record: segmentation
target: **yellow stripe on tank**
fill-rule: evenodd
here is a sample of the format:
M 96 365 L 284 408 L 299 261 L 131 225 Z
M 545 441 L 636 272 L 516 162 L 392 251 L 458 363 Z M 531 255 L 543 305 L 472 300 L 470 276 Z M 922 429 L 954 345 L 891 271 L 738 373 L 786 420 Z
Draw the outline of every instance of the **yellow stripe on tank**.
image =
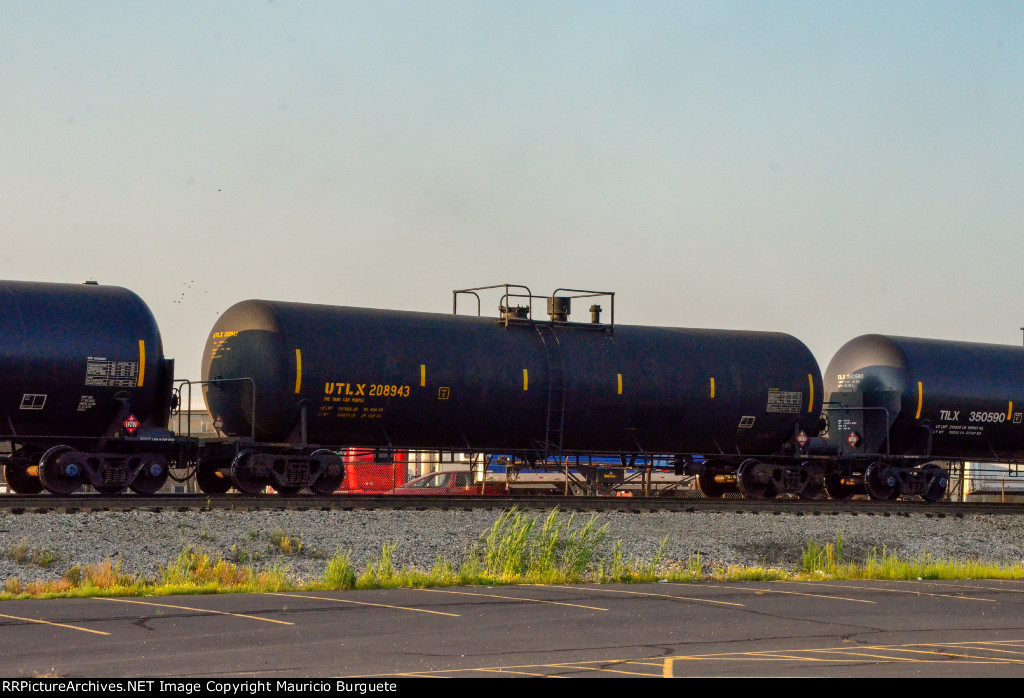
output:
M 425 365 L 421 364 L 420 367 L 420 386 L 425 388 L 426 382 L 426 369 Z
M 918 404 L 915 419 L 920 419 L 923 403 L 923 383 L 918 381 Z
M 812 374 L 808 374 L 809 386 L 809 393 L 810 397 L 809 398 L 808 413 L 812 413 L 813 409 L 814 399 L 814 383 Z
M 137 387 L 142 387 L 144 382 L 145 364 L 145 345 L 144 340 L 139 340 L 139 370 L 137 382 Z
M 714 377 L 710 377 L 710 398 L 713 399 L 715 398 L 715 381 Z
M 296 366 L 296 371 L 295 394 L 299 394 L 301 387 L 302 366 L 301 357 L 301 352 L 299 348 L 295 348 Z
M 622 374 L 618 372 L 617 377 L 617 394 L 621 395 L 623 391 L 623 383 Z
M 1013 413 L 1013 402 L 1009 400 L 1009 405 L 1008 409 L 1007 420 L 1011 420 Z
M 527 369 L 523 369 L 522 374 L 523 372 L 523 390 L 526 391 L 528 390 L 528 371 Z

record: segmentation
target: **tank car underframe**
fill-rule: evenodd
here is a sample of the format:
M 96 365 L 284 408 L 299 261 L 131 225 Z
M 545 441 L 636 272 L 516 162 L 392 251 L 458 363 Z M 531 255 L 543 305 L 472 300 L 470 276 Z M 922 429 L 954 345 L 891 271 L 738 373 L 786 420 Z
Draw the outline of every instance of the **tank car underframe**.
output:
M 129 489 L 140 494 L 155 494 L 167 482 L 171 465 L 179 460 L 181 443 L 173 437 L 147 438 L 131 437 L 113 438 L 48 437 L 44 439 L 21 438 L 8 440 L 11 456 L 0 459 L 4 467 L 4 476 L 11 489 L 20 494 L 38 494 L 44 490 L 59 495 L 68 495 L 78 491 L 84 485 L 89 485 L 102 494 L 117 494 Z
M 246 439 L 208 440 L 204 445 L 196 467 L 196 481 L 202 491 L 211 494 L 223 493 L 234 487 L 239 493 L 250 494 L 262 493 L 268 485 L 281 495 L 296 494 L 304 488 L 309 488 L 314 494 L 329 495 L 341 485 L 345 475 L 344 461 L 340 455 L 329 448 L 308 444 L 300 446 L 288 443 L 256 443 Z
M 698 488 L 704 496 L 714 498 L 738 492 L 748 499 L 770 499 L 783 494 L 795 495 L 801 498 L 812 499 L 819 497 L 825 486 L 826 470 L 824 464 L 818 461 L 798 456 L 787 457 L 773 456 L 758 457 L 738 456 L 718 456 L 701 463 L 687 463 L 683 470 L 687 474 L 696 474 Z
M 939 501 L 945 496 L 949 483 L 949 476 L 946 470 L 933 462 L 936 458 L 907 457 L 901 458 L 878 454 L 870 454 L 853 458 L 831 459 L 827 460 L 826 490 L 832 499 L 847 499 L 858 494 L 865 494 L 872 499 L 881 501 L 894 500 L 902 496 L 919 496 L 929 502 Z

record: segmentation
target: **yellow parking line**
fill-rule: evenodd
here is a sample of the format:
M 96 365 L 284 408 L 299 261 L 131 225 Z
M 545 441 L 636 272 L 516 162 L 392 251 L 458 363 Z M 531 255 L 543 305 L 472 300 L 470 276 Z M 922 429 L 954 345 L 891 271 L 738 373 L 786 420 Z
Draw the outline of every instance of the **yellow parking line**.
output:
M 833 662 L 833 658 L 826 659 L 811 657 L 802 655 L 798 656 L 790 655 L 779 652 L 772 652 L 769 657 L 774 660 L 784 661 L 791 661 L 822 662 Z M 802 650 L 797 650 L 795 651 L 799 652 Z
M 855 651 L 851 649 L 842 652 L 843 656 L 870 658 L 901 662 L 913 662 L 920 661 L 915 659 L 906 657 L 898 657 L 886 654 L 877 654 L 869 652 Z M 832 661 L 832 657 L 828 659 L 817 659 L 814 661 Z M 824 654 L 833 654 L 831 651 Z M 839 651 L 834 652 L 839 654 Z
M 981 660 L 990 663 L 1024 663 L 1017 659 L 981 656 L 951 652 L 946 648 L 978 645 L 981 641 L 974 643 L 917 643 L 905 645 L 871 645 L 847 647 L 813 648 L 803 650 L 773 650 L 681 656 L 672 657 L 673 660 L 703 661 L 710 660 L 731 660 L 746 659 L 750 661 L 790 661 L 795 660 L 813 662 L 854 662 L 866 657 L 886 659 L 890 661 L 929 663 L 945 660 L 908 658 L 874 653 L 879 652 L 925 655 L 953 659 Z M 809 656 L 815 654 L 832 655 L 827 659 L 817 658 Z M 984 648 L 976 648 L 988 651 Z
M 982 649 L 989 652 L 1008 654 L 1024 655 L 1024 651 L 1018 651 L 999 649 L 989 645 L 998 645 L 1003 643 L 992 642 L 990 643 L 978 643 L 974 644 L 978 649 Z M 956 643 L 949 646 L 958 646 L 956 647 L 970 646 L 974 643 Z
M 783 594 L 805 596 L 817 598 L 821 598 L 846 601 L 869 604 L 876 604 L 877 602 L 867 600 L 812 593 L 788 591 L 764 588 L 750 588 L 733 586 L 729 586 L 728 589 L 734 589 L 758 592 Z
M 1013 593 L 1021 593 L 1020 590 L 1010 589 L 1005 589 L 998 587 L 986 587 L 979 585 L 971 585 L 952 583 L 939 584 L 937 580 L 887 580 L 891 583 L 896 584 L 913 584 L 918 586 L 922 586 L 926 585 L 943 589 L 947 589 L 952 588 L 956 589 L 977 590 L 1007 591 Z M 919 592 L 913 589 L 907 590 L 899 590 L 905 593 L 919 593 L 922 595 L 932 595 L 940 597 L 958 598 L 961 599 L 993 602 L 998 603 L 996 599 L 989 599 L 963 596 L 956 594 L 941 594 L 937 592 Z
M 433 672 L 412 672 L 396 675 L 422 677 L 472 673 L 521 674 L 565 678 L 537 672 L 542 669 L 571 669 L 610 673 L 632 674 L 655 677 L 656 673 L 633 672 L 602 668 L 610 663 L 625 667 L 631 665 L 656 667 L 661 664 L 661 675 L 668 678 L 675 677 L 675 664 L 681 661 L 690 662 L 713 660 L 759 662 L 800 662 L 838 664 L 849 663 L 863 664 L 866 658 L 901 663 L 936 663 L 954 661 L 981 664 L 1021 664 L 1020 660 L 959 654 L 938 650 L 965 645 L 1021 643 L 1020 639 L 1002 641 L 934 644 L 920 643 L 904 645 L 874 645 L 786 650 L 716 653 L 628 659 L 610 658 L 564 663 L 477 667 L 438 670 Z M 888 655 L 884 652 L 928 655 L 930 658 L 912 658 Z M 825 657 L 807 656 L 817 654 L 829 655 Z
M 598 667 L 594 667 L 577 664 L 561 664 L 557 667 L 562 668 L 593 671 L 599 671 L 603 673 L 621 674 L 633 676 L 651 677 L 655 677 L 656 675 L 649 672 L 634 672 Z
M 175 605 L 117 598 L 103 597 L 93 597 L 98 600 L 102 600 L 151 606 L 168 608 L 178 610 L 183 610 L 214 614 L 231 616 L 261 621 L 287 625 L 294 625 L 294 623 L 273 619 L 243 614 L 215 610 Z
M 776 661 L 787 660 L 816 661 L 835 661 L 832 659 L 821 659 L 803 656 L 806 653 L 820 652 L 820 650 L 813 649 L 803 650 L 796 649 L 792 650 L 754 650 L 746 652 L 728 653 L 723 653 L 720 655 L 706 655 L 706 657 L 721 658 L 728 658 L 735 655 L 742 656 L 746 656 L 752 658 Z M 796 653 L 801 656 L 796 656 L 783 653 L 785 652 Z M 697 658 L 706 658 L 699 655 L 695 657 L 687 657 L 688 659 Z
M 934 659 L 900 657 L 881 654 L 872 654 L 847 651 L 837 651 L 835 656 L 827 658 L 819 658 L 808 656 L 795 656 L 782 654 L 772 655 L 764 655 L 740 653 L 729 655 L 702 656 L 702 655 L 674 657 L 675 661 L 689 661 L 696 662 L 719 661 L 731 662 L 738 661 L 767 663 L 772 662 L 784 662 L 827 663 L 831 665 L 846 664 L 862 664 L 865 659 L 874 659 L 898 663 L 936 663 L 966 660 L 981 663 L 1021 664 L 1021 661 L 989 657 L 933 652 L 917 651 L 916 653 L 939 657 Z M 894 652 L 899 651 L 913 652 L 909 650 L 892 649 Z M 817 650 L 806 650 L 811 653 Z
M 536 671 L 542 669 L 569 669 L 631 675 L 654 678 L 658 676 L 657 672 L 633 672 L 603 668 L 605 665 L 612 664 L 623 666 L 637 664 L 658 667 L 660 663 L 650 663 L 626 659 L 601 659 L 580 662 L 522 665 L 503 667 L 498 666 L 458 668 L 438 670 L 434 672 L 410 672 L 395 675 L 421 677 L 473 673 L 508 674 L 521 674 L 529 676 L 539 676 L 549 678 L 570 678 L 570 677 Z
M 534 672 L 516 671 L 512 668 L 498 667 L 487 667 L 483 668 L 463 668 L 439 670 L 433 673 L 419 672 L 394 673 L 394 676 L 420 678 L 445 678 L 445 675 L 452 674 L 477 673 L 503 675 L 519 675 L 533 677 L 539 677 L 555 679 L 562 679 L 570 677 Z M 344 677 L 349 679 L 356 678 L 364 678 L 362 675 Z M 371 678 L 379 675 L 366 675 L 365 678 Z M 538 665 L 544 667 L 549 665 Z
M 549 678 L 571 678 L 548 673 L 523 671 L 527 669 L 570 669 L 611 673 L 645 677 L 656 677 L 656 674 L 648 672 L 633 672 L 603 668 L 601 666 L 610 662 L 625 666 L 634 663 L 628 660 L 598 660 L 585 662 L 527 665 L 508 667 L 476 667 L 438 670 L 431 675 L 478 673 L 501 674 L 516 674 Z M 397 676 L 429 676 L 425 673 L 410 672 Z
M 744 660 L 748 662 L 790 662 L 794 661 L 809 662 L 826 662 L 831 664 L 848 663 L 863 663 L 863 658 L 852 659 L 834 658 L 825 659 L 802 656 L 772 655 L 762 655 L 753 651 L 752 653 L 740 653 L 716 655 L 705 655 L 679 656 L 672 658 L 677 661 L 737 661 Z
M 500 668 L 488 670 L 488 673 L 505 675 L 506 674 L 511 674 L 535 677 L 558 678 L 569 678 L 562 676 L 554 676 L 536 672 L 517 671 Z
M 890 647 L 878 648 L 896 652 L 901 652 L 913 654 L 921 654 L 940 657 L 958 659 L 978 659 L 996 663 L 1012 663 L 1019 664 L 1023 661 L 1006 658 L 979 656 L 943 651 L 943 648 L 957 646 L 943 643 L 935 646 L 939 649 L 909 649 L 914 646 L 902 647 L 898 647 L 894 646 Z M 937 660 L 909 660 L 912 661 L 939 661 Z M 928 647 L 931 645 L 913 645 L 919 647 Z
M 48 625 L 102 635 L 110 635 L 110 633 L 61 623 L 29 618 L 0 614 L 0 618 L 5 618 L 13 620 L 22 621 L 33 623 Z
M 932 596 L 942 598 L 949 598 L 997 603 L 998 600 L 964 596 L 952 594 L 943 594 L 932 592 L 925 592 L 913 590 L 898 589 L 894 589 L 887 587 L 873 587 L 856 585 L 834 584 L 829 584 L 828 587 L 845 588 L 896 593 L 912 594 L 926 596 Z
M 670 599 L 731 606 L 740 607 L 745 607 L 744 604 L 689 597 L 655 593 L 601 588 L 592 588 L 576 586 L 550 585 L 554 587 L 566 589 L 578 589 L 610 593 L 616 593 L 666 598 Z
M 431 589 L 423 588 L 417 590 L 426 592 L 441 593 L 482 597 L 528 602 L 567 606 L 599 611 L 607 611 L 610 609 L 570 603 L 508 596 L 455 591 L 440 589 Z
M 990 644 L 997 644 L 999 643 L 971 642 L 964 643 L 944 643 L 938 646 L 945 648 L 975 649 L 987 652 L 1020 655 L 1024 653 L 998 649 L 986 646 Z M 1023 663 L 1024 659 L 1020 659 L 993 657 L 989 657 L 995 661 L 1001 661 L 1017 663 Z
M 417 608 L 367 602 L 362 602 L 346 599 L 326 597 L 292 594 L 277 592 L 268 592 L 269 595 L 305 599 L 328 601 L 357 605 L 401 610 L 456 617 L 460 617 L 459 614 L 450 613 Z
M 958 584 L 956 585 L 942 585 L 945 586 L 955 586 L 956 588 L 976 590 L 981 590 L 1002 592 L 1015 593 L 1024 593 L 1024 590 L 999 587 L 992 587 L 980 585 L 970 585 Z

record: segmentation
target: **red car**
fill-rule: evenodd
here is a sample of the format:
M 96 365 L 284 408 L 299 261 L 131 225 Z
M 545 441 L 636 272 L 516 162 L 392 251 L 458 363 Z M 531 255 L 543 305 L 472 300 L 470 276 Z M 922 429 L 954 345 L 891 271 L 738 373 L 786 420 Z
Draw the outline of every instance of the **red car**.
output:
M 449 471 L 432 473 L 407 482 L 404 486 L 395 489 L 393 493 L 423 496 L 444 495 L 477 495 L 498 496 L 506 494 L 505 487 L 492 484 L 483 485 L 473 482 L 473 473 L 469 471 Z

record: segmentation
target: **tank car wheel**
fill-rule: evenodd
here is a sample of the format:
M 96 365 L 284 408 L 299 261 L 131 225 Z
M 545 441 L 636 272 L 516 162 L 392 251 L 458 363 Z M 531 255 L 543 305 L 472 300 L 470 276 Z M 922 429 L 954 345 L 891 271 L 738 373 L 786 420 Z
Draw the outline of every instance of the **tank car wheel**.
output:
M 253 453 L 250 449 L 241 452 L 236 456 L 231 465 L 231 479 L 235 489 L 244 494 L 258 494 L 263 493 L 267 484 L 266 478 L 256 476 L 252 471 L 251 464 Z
M 926 501 L 931 502 L 940 501 L 945 495 L 948 485 L 948 475 L 945 470 L 939 466 L 932 464 L 928 464 L 921 469 L 925 475 L 926 481 L 930 482 L 922 496 Z
M 43 487 L 51 493 L 59 495 L 69 495 L 80 489 L 82 485 L 82 466 L 76 463 L 58 464 L 59 459 L 64 455 L 71 453 L 75 450 L 67 445 L 59 445 L 51 448 L 42 455 L 39 465 L 39 478 Z
M 217 472 L 218 466 L 214 461 L 208 460 L 201 460 L 197 466 L 195 474 L 196 484 L 203 493 L 210 494 L 224 494 L 231 488 L 232 484 L 231 480 L 227 477 L 223 477 Z
M 333 494 L 340 486 L 343 478 L 340 479 L 335 482 L 335 480 L 325 480 L 324 478 L 320 478 L 309 486 L 313 493 L 324 496 Z
M 848 499 L 858 493 L 858 489 L 856 486 L 844 484 L 841 481 L 843 476 L 838 474 L 833 473 L 826 475 L 825 481 L 825 488 L 829 497 L 836 500 L 843 500 Z
M 753 459 L 748 459 L 741 464 L 737 472 L 737 487 L 743 496 L 753 499 L 772 499 L 778 494 L 774 483 L 771 478 L 772 467 Z
M 29 495 L 42 493 L 43 485 L 38 477 L 29 476 L 25 468 L 10 464 L 4 464 L 4 477 L 7 484 L 12 491 L 17 494 Z
M 157 493 L 164 485 L 167 481 L 169 474 L 169 470 L 166 463 L 159 460 L 152 460 L 145 463 L 136 476 L 130 485 L 130 489 L 138 494 L 145 495 L 151 495 Z
M 873 500 L 892 500 L 899 496 L 900 490 L 896 477 L 890 473 L 885 473 L 886 465 L 882 462 L 873 462 L 866 469 L 864 475 L 864 485 L 867 493 Z
M 338 454 L 328 449 L 319 449 L 312 454 L 311 459 L 322 459 L 321 464 L 321 475 L 309 486 L 313 493 L 320 495 L 331 495 L 340 487 L 344 480 L 346 474 L 344 464 Z
M 725 493 L 727 489 L 727 484 L 715 482 L 715 474 L 710 472 L 706 472 L 697 475 L 697 486 L 702 495 L 709 498 L 721 498 Z

